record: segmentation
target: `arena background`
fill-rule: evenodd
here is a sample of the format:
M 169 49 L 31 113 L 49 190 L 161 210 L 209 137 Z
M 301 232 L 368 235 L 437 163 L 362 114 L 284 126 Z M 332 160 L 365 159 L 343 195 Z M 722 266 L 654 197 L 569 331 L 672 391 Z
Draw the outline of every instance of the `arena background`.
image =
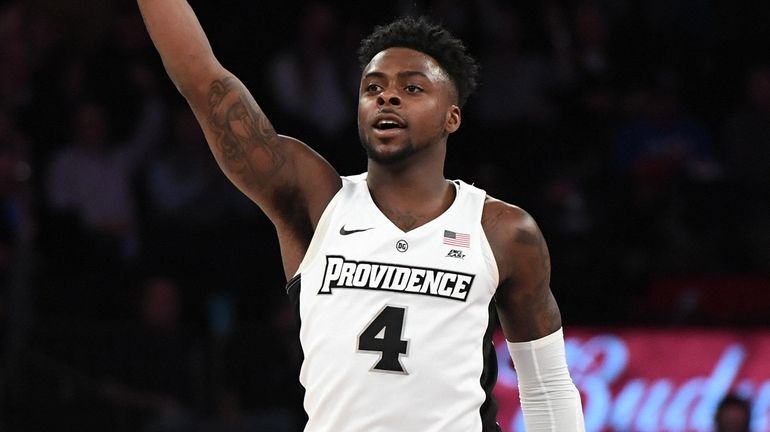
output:
M 355 109 L 359 69 L 354 56 L 359 41 L 374 25 L 404 14 L 429 14 L 463 39 L 482 65 L 481 86 L 465 108 L 462 129 L 450 139 L 446 174 L 484 187 L 490 194 L 526 208 L 538 221 L 550 245 L 553 264 L 552 288 L 562 308 L 573 376 L 583 392 L 588 430 L 641 431 L 709 430 L 715 404 L 729 390 L 754 399 L 754 431 L 770 431 L 770 85 L 770 11 L 763 3 L 698 0 L 495 1 L 275 2 L 193 0 L 193 4 L 221 62 L 245 82 L 279 131 L 307 141 L 345 175 L 365 170 L 365 156 L 357 140 Z M 113 0 L 0 0 L 0 430 L 155 431 L 296 431 L 302 422 L 301 391 L 296 380 L 300 354 L 286 297 L 275 234 L 266 218 L 231 186 L 218 171 L 186 106 L 164 73 L 133 2 Z M 506 431 L 519 430 L 515 377 L 502 350 L 499 387 L 500 423 Z

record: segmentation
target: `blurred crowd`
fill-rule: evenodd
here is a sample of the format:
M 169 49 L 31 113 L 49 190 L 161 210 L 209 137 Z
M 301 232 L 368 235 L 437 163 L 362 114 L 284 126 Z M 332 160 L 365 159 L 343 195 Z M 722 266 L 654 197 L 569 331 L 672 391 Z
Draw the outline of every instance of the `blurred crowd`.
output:
M 464 40 L 481 65 L 480 88 L 465 107 L 462 130 L 450 138 L 446 175 L 477 184 L 496 197 L 522 206 L 537 219 L 549 243 L 553 264 L 552 286 L 568 324 L 770 325 L 767 312 L 709 314 L 702 304 L 736 305 L 737 292 L 766 302 L 770 284 L 770 41 L 770 13 L 712 0 L 622 0 L 515 2 L 499 0 L 396 1 L 370 8 L 366 2 L 287 1 L 278 7 L 241 0 L 191 1 L 221 62 L 245 82 L 279 131 L 309 143 L 344 175 L 365 171 L 365 155 L 358 142 L 355 109 L 360 70 L 355 53 L 360 40 L 374 25 L 404 14 L 429 14 Z M 297 372 L 301 356 L 287 300 L 275 233 L 264 215 L 223 178 L 210 154 L 195 119 L 164 73 L 133 1 L 0 0 L 0 371 L 0 430 L 49 430 L 52 423 L 73 430 L 183 430 L 294 431 L 302 418 Z

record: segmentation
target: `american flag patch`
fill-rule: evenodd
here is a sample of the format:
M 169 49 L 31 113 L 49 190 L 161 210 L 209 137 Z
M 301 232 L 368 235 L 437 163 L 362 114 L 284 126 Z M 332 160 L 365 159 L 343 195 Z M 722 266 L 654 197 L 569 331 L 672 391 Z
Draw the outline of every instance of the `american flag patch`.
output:
M 469 248 L 470 244 L 470 238 L 469 234 L 455 232 L 449 230 L 445 230 L 443 236 L 443 244 L 454 246 Z

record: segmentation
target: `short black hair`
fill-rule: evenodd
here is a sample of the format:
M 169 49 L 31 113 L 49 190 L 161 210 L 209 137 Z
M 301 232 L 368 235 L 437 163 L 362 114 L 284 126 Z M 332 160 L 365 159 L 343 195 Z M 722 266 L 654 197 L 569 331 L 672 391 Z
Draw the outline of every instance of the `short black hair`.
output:
M 720 417 L 724 410 L 729 407 L 737 407 L 746 413 L 746 421 L 742 430 L 749 431 L 751 412 L 751 405 L 750 401 L 737 395 L 731 393 L 723 397 L 719 403 L 715 414 L 716 426 L 716 430 L 717 432 L 721 430 Z
M 377 26 L 369 36 L 362 40 L 358 53 L 361 66 L 365 67 L 375 55 L 384 50 L 393 47 L 410 48 L 428 55 L 435 59 L 450 77 L 457 91 L 459 105 L 462 107 L 473 92 L 477 85 L 478 66 L 475 60 L 469 55 L 463 42 L 453 36 L 445 29 L 439 25 L 434 24 L 424 17 L 415 18 L 410 16 L 406 16 L 384 26 Z

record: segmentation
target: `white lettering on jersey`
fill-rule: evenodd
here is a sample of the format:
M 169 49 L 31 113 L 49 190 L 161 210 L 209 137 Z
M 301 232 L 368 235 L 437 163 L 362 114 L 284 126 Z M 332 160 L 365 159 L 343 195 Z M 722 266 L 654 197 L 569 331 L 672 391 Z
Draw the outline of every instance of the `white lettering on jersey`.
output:
M 347 260 L 341 256 L 326 256 L 326 266 L 322 285 L 317 294 L 332 294 L 332 289 L 342 288 L 392 291 L 432 296 L 462 301 L 466 300 L 474 280 L 474 275 L 445 270 L 383 263 Z

